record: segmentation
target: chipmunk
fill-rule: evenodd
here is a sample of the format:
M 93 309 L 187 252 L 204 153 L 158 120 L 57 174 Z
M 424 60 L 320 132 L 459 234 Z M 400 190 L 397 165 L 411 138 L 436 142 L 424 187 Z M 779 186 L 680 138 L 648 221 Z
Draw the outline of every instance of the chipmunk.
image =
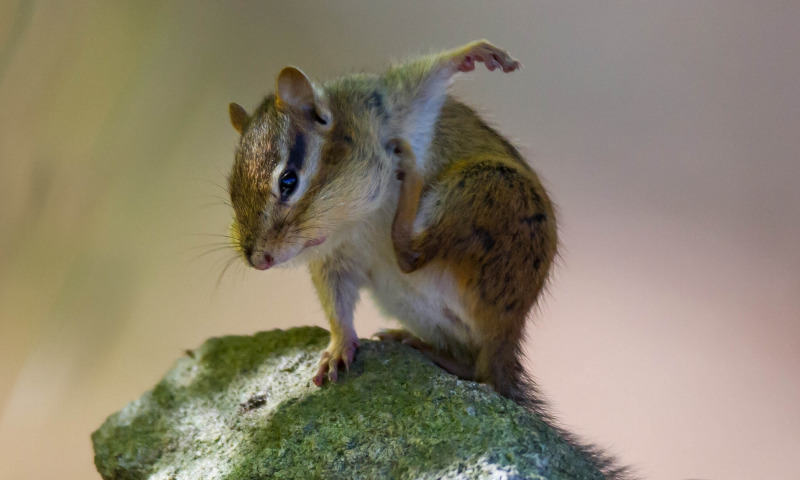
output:
M 522 404 L 536 403 L 521 361 L 523 330 L 529 314 L 546 283 L 557 248 L 556 218 L 549 198 L 538 177 L 514 146 L 487 124 L 471 108 L 448 94 L 448 87 L 457 74 L 474 70 L 479 61 L 491 71 L 515 72 L 521 63 L 486 41 L 477 41 L 449 51 L 393 66 L 381 75 L 355 74 L 317 85 L 296 67 L 284 67 L 277 77 L 275 94 L 269 94 L 252 115 L 235 103 L 229 105 L 230 122 L 241 135 L 228 185 L 235 216 L 230 230 L 235 248 L 249 265 L 262 271 L 294 260 L 308 262 L 312 279 L 330 323 L 331 338 L 313 381 L 318 385 L 337 380 L 340 366 L 350 366 L 359 343 L 353 324 L 353 311 L 362 287 L 370 290 L 379 306 L 406 328 L 378 333 L 379 339 L 401 341 L 416 347 L 437 364 L 460 377 L 486 383 L 501 394 Z

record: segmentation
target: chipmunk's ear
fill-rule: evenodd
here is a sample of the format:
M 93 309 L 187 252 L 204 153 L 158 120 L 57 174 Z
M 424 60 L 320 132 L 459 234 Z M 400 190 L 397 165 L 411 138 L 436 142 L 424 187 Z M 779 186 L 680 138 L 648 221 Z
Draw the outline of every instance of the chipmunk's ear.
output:
M 282 69 L 277 78 L 276 85 L 277 99 L 281 102 L 299 109 L 307 109 L 314 106 L 315 100 L 313 87 L 310 81 L 304 73 L 295 67 L 287 66 Z
M 310 112 L 317 123 L 322 129 L 327 129 L 330 125 L 330 111 L 321 99 L 316 96 L 312 83 L 304 73 L 295 67 L 287 66 L 282 69 L 277 77 L 276 86 L 276 92 L 278 103 L 282 103 L 293 107 L 300 110 Z
M 238 133 L 242 134 L 244 127 L 249 120 L 249 116 L 244 108 L 236 103 L 229 103 L 229 114 L 231 123 Z

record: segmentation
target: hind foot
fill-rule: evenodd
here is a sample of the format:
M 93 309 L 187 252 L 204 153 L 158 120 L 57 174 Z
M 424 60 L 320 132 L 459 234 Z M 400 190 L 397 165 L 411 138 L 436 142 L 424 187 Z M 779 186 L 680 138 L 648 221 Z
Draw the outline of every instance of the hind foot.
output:
M 381 330 L 373 336 L 382 341 L 392 341 L 405 344 L 417 350 L 430 360 L 435 364 L 449 373 L 466 380 L 473 380 L 475 376 L 473 366 L 460 361 L 453 357 L 437 350 L 432 346 L 404 329 L 393 329 L 389 330 Z
M 492 71 L 498 68 L 507 73 L 519 69 L 521 66 L 520 62 L 511 57 L 506 51 L 495 46 L 484 40 L 472 43 L 460 48 L 453 54 L 453 58 L 457 65 L 458 70 L 464 72 L 475 70 L 475 62 L 483 62 L 490 71 Z

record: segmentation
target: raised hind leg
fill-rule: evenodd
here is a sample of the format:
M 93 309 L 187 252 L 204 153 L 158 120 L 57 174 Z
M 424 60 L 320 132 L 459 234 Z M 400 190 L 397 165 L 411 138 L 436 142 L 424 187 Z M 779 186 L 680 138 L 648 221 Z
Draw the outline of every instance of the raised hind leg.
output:
M 475 70 L 477 62 L 483 62 L 489 70 L 499 70 L 507 73 L 519 69 L 521 65 L 504 50 L 491 44 L 485 40 L 481 40 L 439 53 L 419 58 L 410 62 L 393 66 L 382 77 L 382 83 L 390 94 L 390 100 L 393 110 L 393 118 L 400 129 L 396 134 L 404 137 L 412 144 L 418 156 L 422 156 L 429 147 L 441 109 L 447 97 L 447 91 L 455 76 L 460 73 Z

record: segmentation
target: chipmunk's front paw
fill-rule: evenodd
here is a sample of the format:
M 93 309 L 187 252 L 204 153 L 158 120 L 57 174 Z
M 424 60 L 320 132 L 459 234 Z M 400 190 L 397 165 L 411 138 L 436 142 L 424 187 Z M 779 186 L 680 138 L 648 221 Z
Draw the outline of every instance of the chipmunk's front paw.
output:
M 317 372 L 312 381 L 318 386 L 322 386 L 327 378 L 331 382 L 337 382 L 339 365 L 343 364 L 346 370 L 349 370 L 349 366 L 353 363 L 355 353 L 359 345 L 358 338 L 354 336 L 339 342 L 332 343 L 321 355 Z
M 500 68 L 504 72 L 510 72 L 519 69 L 521 66 L 520 62 L 511 57 L 506 51 L 495 46 L 484 40 L 467 45 L 453 56 L 458 65 L 457 70 L 464 72 L 473 71 L 475 67 L 475 62 L 483 62 L 490 71 Z

